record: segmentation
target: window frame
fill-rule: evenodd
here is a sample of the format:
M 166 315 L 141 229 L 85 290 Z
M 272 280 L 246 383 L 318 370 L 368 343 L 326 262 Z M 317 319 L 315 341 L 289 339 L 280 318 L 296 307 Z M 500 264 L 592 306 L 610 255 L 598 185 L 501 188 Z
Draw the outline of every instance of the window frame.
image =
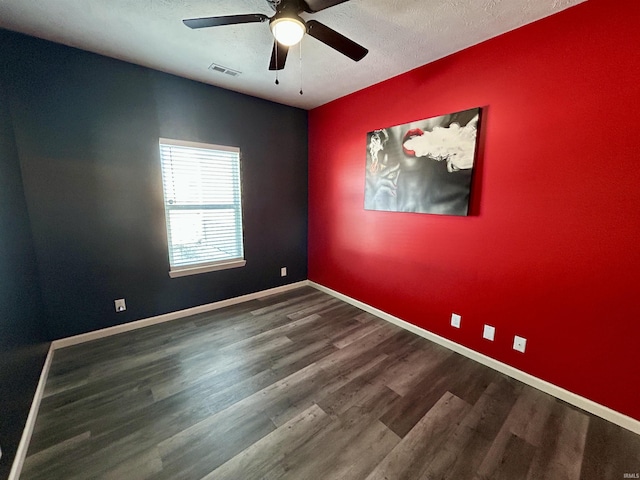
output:
M 203 143 L 166 138 L 160 137 L 158 144 L 162 181 L 162 194 L 165 217 L 165 230 L 167 242 L 167 252 L 169 264 L 169 277 L 174 278 L 241 267 L 246 265 L 244 245 L 244 214 L 242 188 L 242 159 L 241 152 L 239 147 Z M 241 257 L 233 258 L 176 266 L 172 265 L 172 253 L 173 243 L 171 239 L 170 216 L 171 209 L 175 211 L 188 209 L 190 207 L 171 205 L 167 198 L 165 188 L 165 170 L 163 164 L 163 156 L 162 151 L 163 147 L 180 147 L 193 148 L 214 151 L 232 152 L 237 153 L 238 157 L 237 173 L 238 177 L 237 192 L 238 202 L 233 204 L 234 208 L 239 219 L 239 223 L 236 227 L 236 240 L 239 244 Z M 203 203 L 199 206 L 211 208 L 218 208 L 215 203 Z

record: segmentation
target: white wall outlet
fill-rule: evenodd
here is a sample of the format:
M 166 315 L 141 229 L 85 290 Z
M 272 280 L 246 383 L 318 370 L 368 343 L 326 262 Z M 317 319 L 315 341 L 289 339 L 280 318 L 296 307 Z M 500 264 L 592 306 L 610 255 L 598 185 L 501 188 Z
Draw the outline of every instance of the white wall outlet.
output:
M 456 328 L 460 328 L 461 326 L 461 316 L 457 314 L 453 313 L 452 312 L 451 319 L 451 325 Z
M 115 305 L 115 311 L 117 312 L 121 312 L 126 310 L 126 308 L 125 299 L 118 299 L 114 301 Z
M 526 342 L 527 342 L 526 338 L 521 337 L 517 336 L 514 336 L 514 338 L 513 349 L 520 352 L 524 353 L 526 348 Z
M 287 276 L 287 267 L 281 267 L 281 277 L 283 277 Z
M 495 327 L 488 325 L 485 324 L 484 327 L 483 334 L 483 338 L 488 339 L 486 340 L 494 341 L 495 335 Z

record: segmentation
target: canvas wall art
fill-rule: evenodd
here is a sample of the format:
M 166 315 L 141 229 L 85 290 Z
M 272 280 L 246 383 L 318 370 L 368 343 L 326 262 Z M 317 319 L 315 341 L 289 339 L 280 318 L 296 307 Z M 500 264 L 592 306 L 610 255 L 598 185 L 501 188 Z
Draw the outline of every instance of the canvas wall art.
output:
M 373 131 L 367 134 L 367 148 L 365 198 L 365 209 L 401 212 L 410 212 L 461 216 L 468 215 L 472 175 L 476 158 L 478 133 L 481 108 L 467 110 Z

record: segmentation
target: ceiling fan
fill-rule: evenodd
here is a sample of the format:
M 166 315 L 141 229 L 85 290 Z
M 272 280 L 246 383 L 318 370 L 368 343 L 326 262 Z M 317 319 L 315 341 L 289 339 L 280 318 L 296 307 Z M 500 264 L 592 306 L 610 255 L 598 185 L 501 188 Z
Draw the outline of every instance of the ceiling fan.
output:
M 314 20 L 305 21 L 300 16 L 301 12 L 312 14 L 339 4 L 349 0 L 266 0 L 276 12 L 272 17 L 262 14 L 246 14 L 208 17 L 182 20 L 184 24 L 192 29 L 248 23 L 260 23 L 268 21 L 273 35 L 275 39 L 269 67 L 270 70 L 280 70 L 284 68 L 289 48 L 299 42 L 306 33 L 355 61 L 359 61 L 367 55 L 368 50 L 355 42 L 323 24 Z

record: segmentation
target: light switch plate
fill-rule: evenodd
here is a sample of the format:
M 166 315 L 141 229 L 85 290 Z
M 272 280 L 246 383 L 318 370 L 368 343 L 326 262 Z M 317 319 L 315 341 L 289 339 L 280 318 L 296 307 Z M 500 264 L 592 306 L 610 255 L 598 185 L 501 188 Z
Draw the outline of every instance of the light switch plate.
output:
M 456 328 L 460 328 L 461 326 L 461 316 L 457 314 L 453 313 L 452 312 L 451 319 L 451 325 Z
M 517 336 L 514 336 L 514 338 L 513 349 L 522 353 L 524 353 L 526 348 L 526 342 L 527 342 L 526 338 L 521 337 Z
M 494 341 L 495 335 L 495 327 L 488 325 L 485 324 L 484 327 L 483 334 L 483 338 L 488 339 L 486 340 Z

